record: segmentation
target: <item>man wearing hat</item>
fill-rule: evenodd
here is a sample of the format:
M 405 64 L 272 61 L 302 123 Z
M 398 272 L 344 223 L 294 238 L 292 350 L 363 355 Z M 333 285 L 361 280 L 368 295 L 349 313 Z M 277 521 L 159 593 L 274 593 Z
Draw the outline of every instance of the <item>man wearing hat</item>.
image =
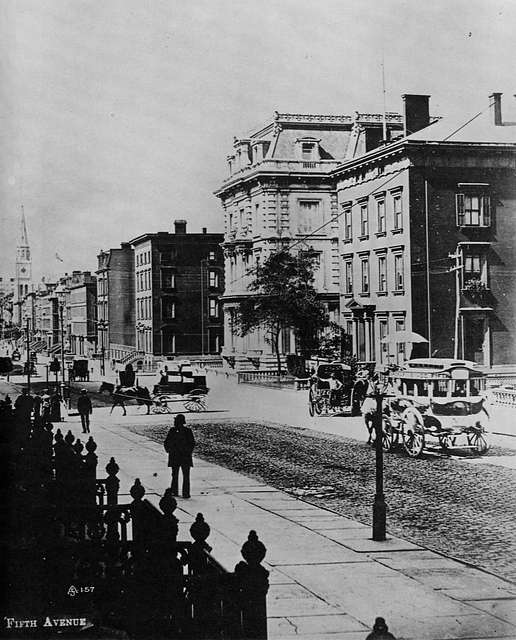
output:
M 172 481 L 171 486 L 172 492 L 176 497 L 178 494 L 178 486 L 179 470 L 181 469 L 183 477 L 182 498 L 190 498 L 190 469 L 193 465 L 192 455 L 195 444 L 193 433 L 185 424 L 186 420 L 184 414 L 177 414 L 174 419 L 174 425 L 170 430 L 165 440 L 164 445 L 165 450 L 168 454 L 168 465 L 172 470 Z
M 86 389 L 82 389 L 79 396 L 77 404 L 77 410 L 80 415 L 81 419 L 83 433 L 90 433 L 90 415 L 92 412 L 92 406 L 90 398 L 88 397 Z

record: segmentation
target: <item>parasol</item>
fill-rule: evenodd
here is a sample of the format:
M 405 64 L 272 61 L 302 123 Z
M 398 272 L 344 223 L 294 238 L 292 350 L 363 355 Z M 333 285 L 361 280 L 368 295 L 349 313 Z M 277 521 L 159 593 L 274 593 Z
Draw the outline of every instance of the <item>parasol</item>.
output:
M 384 337 L 380 342 L 387 344 L 410 343 L 426 343 L 429 341 L 419 334 L 411 331 L 403 330 L 401 331 L 393 332 Z

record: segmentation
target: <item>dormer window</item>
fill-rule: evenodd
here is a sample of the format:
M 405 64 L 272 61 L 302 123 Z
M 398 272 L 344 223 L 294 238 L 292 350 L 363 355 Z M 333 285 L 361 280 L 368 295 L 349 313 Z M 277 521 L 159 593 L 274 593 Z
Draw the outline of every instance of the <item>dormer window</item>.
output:
M 302 159 L 304 160 L 308 160 L 308 161 L 313 159 L 314 149 L 315 146 L 314 143 L 302 143 L 301 147 L 302 149 Z
M 296 140 L 296 144 L 298 148 L 298 157 L 304 162 L 315 162 L 320 160 L 319 146 L 320 140 L 315 138 L 309 137 L 304 138 Z

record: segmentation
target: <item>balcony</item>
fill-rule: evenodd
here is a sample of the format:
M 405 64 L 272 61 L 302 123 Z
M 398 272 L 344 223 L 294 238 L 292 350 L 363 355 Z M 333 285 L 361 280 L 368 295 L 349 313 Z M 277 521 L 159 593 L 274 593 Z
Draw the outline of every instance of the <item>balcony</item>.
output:
M 475 278 L 465 281 L 460 293 L 460 311 L 493 311 L 494 299 L 488 286 L 479 279 Z

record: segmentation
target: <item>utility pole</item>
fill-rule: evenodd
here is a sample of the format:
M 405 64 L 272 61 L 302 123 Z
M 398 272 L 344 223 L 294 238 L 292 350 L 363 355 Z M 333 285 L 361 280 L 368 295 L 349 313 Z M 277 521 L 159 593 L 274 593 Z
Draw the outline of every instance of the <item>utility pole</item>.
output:
M 30 395 L 31 377 L 30 347 L 29 324 L 29 318 L 27 318 L 26 323 L 26 348 L 27 352 L 26 357 L 26 363 L 27 385 L 27 391 Z
M 200 298 L 201 306 L 201 353 L 204 357 L 205 350 L 204 345 L 204 280 L 203 267 L 206 261 L 203 259 L 201 259 L 200 264 L 200 290 L 201 300 Z
M 62 378 L 63 392 L 64 394 L 65 382 L 65 377 L 64 354 L 64 331 L 63 308 L 64 304 L 60 303 L 59 306 L 60 319 L 61 347 L 61 360 Z
M 449 254 L 449 258 L 455 260 L 455 266 L 449 271 L 455 271 L 456 277 L 456 294 L 455 317 L 454 344 L 454 359 L 459 359 L 459 333 L 460 299 L 460 285 L 461 271 L 463 267 L 461 260 L 461 254 L 457 246 L 456 252 L 453 254 Z

